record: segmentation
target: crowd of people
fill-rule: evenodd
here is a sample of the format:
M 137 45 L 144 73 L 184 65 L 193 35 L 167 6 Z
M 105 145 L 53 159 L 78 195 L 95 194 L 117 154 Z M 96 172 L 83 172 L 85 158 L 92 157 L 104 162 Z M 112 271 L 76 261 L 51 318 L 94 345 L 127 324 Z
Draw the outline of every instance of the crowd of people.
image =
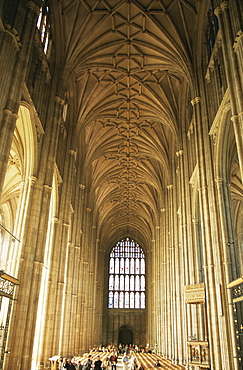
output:
M 125 345 L 119 344 L 118 348 L 110 345 L 106 347 L 102 346 L 97 348 L 93 348 L 90 353 L 84 361 L 75 361 L 75 358 L 69 359 L 64 358 L 60 363 L 59 369 L 63 370 L 65 369 L 70 370 L 117 370 L 118 355 L 121 359 L 123 370 L 145 370 L 142 366 L 137 360 L 135 353 L 146 352 L 150 352 L 143 348 L 133 345 Z M 102 360 L 100 355 L 96 356 L 93 361 L 92 357 L 92 353 L 102 352 Z M 157 361 L 154 365 L 154 367 L 161 367 L 160 363 Z

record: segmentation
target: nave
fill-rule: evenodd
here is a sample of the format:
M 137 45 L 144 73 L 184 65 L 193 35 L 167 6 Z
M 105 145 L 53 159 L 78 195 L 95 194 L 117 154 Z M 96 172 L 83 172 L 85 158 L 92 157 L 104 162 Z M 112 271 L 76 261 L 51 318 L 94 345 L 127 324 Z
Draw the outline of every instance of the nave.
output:
M 187 368 L 182 365 L 176 365 L 172 364 L 171 360 L 164 359 L 163 356 L 152 353 L 133 353 L 136 359 L 137 369 L 143 370 L 154 369 L 157 367 L 154 367 L 157 359 L 161 365 L 162 369 L 169 370 L 184 370 Z M 81 364 L 85 364 L 89 354 L 91 354 L 93 363 L 99 355 L 101 360 L 103 363 L 106 358 L 110 356 L 110 354 L 106 352 L 97 352 L 99 351 L 94 352 L 87 353 L 80 357 L 76 357 L 72 358 L 72 363 L 77 364 L 80 360 Z M 117 370 L 123 370 L 122 359 L 123 355 L 118 355 L 117 362 Z M 57 369 L 57 364 L 53 360 L 51 369 Z M 62 365 L 59 361 L 59 367 Z
M 165 366 L 186 365 L 188 369 L 241 370 L 243 366 L 243 0 L 0 0 L 0 293 L 0 370 L 47 370 L 51 355 L 81 355 L 103 343 L 135 343 L 144 348 L 148 345 L 160 355 Z M 144 361 L 145 366 L 151 365 L 148 355 Z

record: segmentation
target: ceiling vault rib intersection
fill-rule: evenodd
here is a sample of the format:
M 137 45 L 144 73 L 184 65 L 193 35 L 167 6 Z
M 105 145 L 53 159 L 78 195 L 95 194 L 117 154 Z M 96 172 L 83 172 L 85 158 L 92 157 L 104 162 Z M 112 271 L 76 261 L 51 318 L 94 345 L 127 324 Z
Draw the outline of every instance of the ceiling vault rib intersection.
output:
M 182 86 L 189 84 L 192 78 L 192 69 L 191 64 L 193 45 L 193 35 L 197 18 L 199 4 L 198 0 L 159 0 L 147 2 L 146 0 L 62 0 L 61 2 L 54 0 L 59 8 L 65 37 L 63 48 L 65 67 L 64 76 L 67 82 L 67 90 L 70 96 L 74 96 L 76 104 L 73 108 L 72 117 L 76 117 L 76 132 L 77 152 L 81 152 L 79 165 L 83 168 L 82 181 L 90 191 L 90 206 L 94 211 L 100 234 L 116 238 L 114 235 L 118 229 L 121 237 L 130 231 L 145 241 L 152 240 L 152 224 L 157 225 L 161 209 L 165 201 L 166 190 L 171 174 L 171 153 L 175 152 L 178 135 Z

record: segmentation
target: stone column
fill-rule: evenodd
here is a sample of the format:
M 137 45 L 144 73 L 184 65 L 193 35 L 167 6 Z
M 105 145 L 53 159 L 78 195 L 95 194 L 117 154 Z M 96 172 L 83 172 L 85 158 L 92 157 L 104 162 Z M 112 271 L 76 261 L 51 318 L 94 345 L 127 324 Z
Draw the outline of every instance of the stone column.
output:
M 168 338 L 167 347 L 166 352 L 167 350 L 167 358 L 173 358 L 172 347 L 172 340 L 173 324 L 172 320 L 173 310 L 173 302 L 172 279 L 174 276 L 173 253 L 173 247 L 174 249 L 173 242 L 172 234 L 173 222 L 173 207 L 172 209 L 173 199 L 172 194 L 173 184 L 167 186 L 168 192 L 168 233 L 167 248 L 168 252 L 167 257 L 168 258 L 167 269 L 167 316 L 166 320 L 167 324 L 167 334 Z
M 60 257 L 59 273 L 65 281 L 65 290 L 62 292 L 63 296 L 59 298 L 63 300 L 57 303 L 63 307 L 62 316 L 59 315 L 59 321 L 58 319 L 56 330 L 62 326 L 62 332 L 59 343 L 61 350 L 61 352 L 64 356 L 69 355 L 70 346 L 74 344 L 73 336 L 70 337 L 71 324 L 70 319 L 70 314 L 72 307 L 72 295 L 73 273 L 74 264 L 73 259 L 74 246 L 70 240 L 71 238 L 70 232 L 71 216 L 71 199 L 75 170 L 74 165 L 76 158 L 76 151 L 72 149 L 69 149 L 66 156 L 64 170 L 62 190 L 60 205 L 60 219 L 62 219 L 64 228 L 68 228 L 62 236 L 61 245 L 55 245 L 56 248 L 59 248 Z M 71 147 L 72 143 L 72 134 L 68 137 L 67 148 Z
M 83 191 L 85 186 L 78 183 L 79 172 L 77 169 L 77 174 L 75 183 L 74 188 L 75 193 L 74 208 L 74 212 L 72 232 L 72 238 L 75 245 L 75 257 L 74 261 L 75 265 L 75 281 L 77 298 L 75 320 L 73 331 L 74 339 L 74 343 L 73 350 L 74 354 L 79 355 L 77 354 L 82 354 L 80 343 L 80 327 L 82 322 L 81 311 L 81 298 L 82 276 L 82 267 L 81 244 L 82 232 L 81 228 L 82 222 L 83 198 L 84 198 Z
M 11 59 L 6 59 L 6 55 L 0 59 L 8 63 L 13 60 L 15 64 L 12 70 L 12 75 L 7 78 L 6 85 L 1 86 L 4 90 L 1 89 L 1 98 L 6 104 L 0 112 L 0 171 L 1 175 L 0 180 L 0 194 L 1 194 L 5 176 L 10 151 L 18 114 L 17 116 L 23 90 L 23 85 L 25 80 L 31 48 L 33 43 L 35 32 L 32 31 L 36 29 L 37 16 L 39 12 L 39 8 L 35 3 L 35 1 L 28 1 L 26 4 L 26 19 L 24 28 L 24 32 L 21 33 L 20 47 L 16 50 L 16 46 L 13 45 L 14 55 Z M 5 71 L 11 70 L 11 62 L 10 65 L 10 69 L 8 65 L 3 66 Z
M 37 178 L 33 177 L 31 182 L 31 177 L 25 182 L 21 182 L 20 185 L 19 203 L 16 215 L 16 221 L 14 227 L 14 231 L 13 233 L 20 241 L 21 237 L 21 227 L 25 213 L 26 205 L 28 202 L 29 187 L 31 187 L 33 192 L 33 190 L 34 186 L 33 186 Z M 18 255 L 20 251 L 20 249 L 15 247 L 17 246 L 19 242 L 15 241 L 9 248 L 8 252 L 6 272 L 15 277 L 17 273 L 17 269 L 16 265 L 18 265 Z
M 160 345 L 161 341 L 161 333 L 162 323 L 161 318 L 162 296 L 161 292 L 163 284 L 162 277 L 162 271 L 163 267 L 161 263 L 162 263 L 162 259 L 161 254 L 162 254 L 161 235 L 161 228 L 158 224 L 158 226 L 156 226 L 156 239 L 154 255 L 155 257 L 155 267 L 156 271 L 155 278 L 155 288 L 154 305 L 156 308 L 155 318 L 154 323 L 154 332 L 156 333 L 155 342 L 160 353 L 161 347 Z
M 148 314 L 147 328 L 147 332 L 146 343 L 152 344 L 151 342 L 153 337 L 152 332 L 152 321 L 151 317 L 153 317 L 153 306 L 154 302 L 153 300 L 153 296 L 149 290 L 148 293 L 146 297 L 146 306 Z M 150 243 L 147 248 L 146 259 L 146 274 L 151 277 L 151 288 L 153 285 L 153 261 L 152 257 L 153 257 L 152 253 L 153 247 L 153 240 L 151 240 Z M 152 287 L 151 290 L 153 289 Z
M 47 246 L 52 249 L 50 253 L 49 272 L 49 282 L 45 297 L 47 302 L 44 322 L 46 323 L 45 330 L 41 339 L 38 354 L 38 362 L 40 368 L 51 355 L 58 354 L 62 351 L 62 339 L 64 335 L 63 326 L 63 322 L 65 303 L 65 298 L 64 294 L 65 290 L 66 274 L 67 267 L 66 263 L 68 255 L 67 250 L 67 246 L 70 227 L 70 198 L 73 175 L 73 165 L 76 153 L 72 151 L 67 151 L 67 165 L 64 170 L 64 174 L 63 178 L 65 179 L 62 184 L 62 190 L 58 209 L 54 210 L 57 213 L 53 220 L 51 245 Z M 45 163 L 48 169 L 50 165 L 50 161 Z M 44 338 L 48 338 L 48 340 L 44 340 Z
M 160 244 L 161 254 L 161 279 L 162 283 L 160 287 L 161 303 L 161 308 L 160 312 L 161 320 L 161 334 L 159 344 L 159 353 L 165 356 L 166 352 L 167 342 L 167 319 L 166 314 L 167 306 L 166 308 L 167 300 L 167 265 L 168 261 L 167 254 L 167 219 L 166 208 L 162 208 L 161 211 L 161 240 Z
M 86 352 L 90 346 L 90 324 L 89 317 L 91 306 L 91 290 L 94 288 L 90 284 L 90 278 L 89 257 L 90 249 L 89 241 L 90 231 L 89 229 L 91 226 L 90 218 L 91 214 L 91 209 L 87 207 L 87 198 L 85 198 L 84 202 L 83 225 L 82 251 L 83 269 L 83 273 L 82 296 L 82 332 L 81 337 L 82 335 L 81 343 L 82 341 L 83 348 Z
M 40 160 L 44 161 L 48 156 L 48 171 L 45 171 L 45 178 L 44 178 L 41 165 L 38 177 L 30 177 L 30 183 L 26 195 L 26 203 L 22 210 L 22 222 L 18 226 L 21 243 L 16 261 L 13 264 L 11 269 L 20 282 L 17 292 L 17 300 L 13 307 L 13 313 L 10 324 L 8 343 L 10 350 L 10 354 L 6 357 L 5 366 L 8 367 L 10 363 L 15 362 L 16 369 L 29 369 L 31 365 L 32 360 L 31 356 L 33 348 L 39 296 L 41 285 L 44 266 L 45 244 L 50 201 L 52 187 L 43 181 L 48 178 L 52 181 L 54 168 L 54 162 L 56 146 L 52 145 L 46 151 L 40 151 Z M 60 111 L 52 101 L 53 107 L 52 111 L 50 103 L 50 123 L 52 127 L 51 133 L 52 139 L 47 135 L 43 141 L 43 149 L 46 141 L 53 141 L 53 135 L 56 141 L 58 130 L 58 118 Z
M 95 247 L 96 251 L 95 252 L 95 283 L 97 287 L 97 299 L 98 305 L 95 305 L 95 323 L 94 334 L 95 338 L 99 338 L 99 343 L 107 343 L 103 341 L 102 325 L 103 321 L 103 314 L 103 308 L 107 309 L 108 303 L 107 298 L 104 294 L 104 285 L 105 283 L 104 279 L 106 268 L 105 254 L 105 250 L 100 248 L 100 240 L 97 236 L 97 231 L 95 228 L 95 233 L 96 237 L 95 242 L 96 246 Z M 99 266 L 104 266 L 103 270 Z
M 99 268 L 100 264 L 96 258 L 97 254 L 96 245 L 96 226 L 92 224 L 92 219 L 91 217 L 90 234 L 90 241 L 89 239 L 90 247 L 90 254 L 89 258 L 90 274 L 90 287 L 92 287 L 91 292 L 92 292 L 91 297 L 91 315 L 92 313 L 91 321 L 92 325 L 90 325 L 91 330 L 90 337 L 91 343 L 97 343 L 98 340 L 99 342 L 98 344 L 100 344 L 100 338 L 94 335 L 97 325 L 99 328 L 99 324 L 96 320 L 96 310 L 98 305 L 99 311 L 103 305 L 98 299 L 97 293 L 97 285 L 98 279 L 102 278 L 102 276 L 99 277 Z M 97 262 L 97 265 L 94 263 Z
M 194 311 L 193 309 L 192 315 L 190 321 L 190 325 L 188 325 L 188 332 L 189 336 L 194 336 L 195 334 L 198 340 L 203 340 L 208 341 L 208 333 L 207 322 L 205 322 L 205 318 L 204 315 L 205 311 L 204 306 L 206 305 L 199 305 L 199 308 L 198 305 Z M 198 276 L 198 279 L 194 281 L 196 282 L 203 282 L 202 267 L 203 264 L 201 258 L 201 254 L 200 256 L 198 245 L 201 246 L 202 244 L 201 237 L 199 229 L 199 220 L 195 218 L 193 220 L 192 218 L 193 227 L 192 234 L 193 232 L 195 242 L 194 246 L 195 248 L 194 253 L 194 257 L 198 264 L 199 271 L 197 272 Z
M 180 363 L 185 363 L 187 356 L 186 342 L 188 329 L 187 328 L 191 323 L 191 316 L 190 307 L 185 307 L 184 296 L 184 285 L 189 284 L 194 274 L 193 256 L 191 252 L 191 245 L 192 241 L 188 234 L 188 220 L 187 211 L 189 206 L 190 200 L 185 187 L 188 186 L 188 173 L 186 173 L 184 163 L 184 151 L 181 150 L 176 153 L 179 162 L 178 169 L 178 176 L 179 180 L 178 191 L 179 194 L 178 199 L 178 205 L 180 210 L 178 230 L 180 235 L 180 239 L 176 255 L 178 260 L 177 262 L 178 268 L 177 288 L 178 290 L 178 308 L 180 308 L 178 311 L 178 329 L 177 342 L 181 343 L 179 347 L 179 359 Z M 184 321 L 186 316 L 186 322 Z
M 222 48 L 223 52 L 226 75 L 227 82 L 230 94 L 230 99 L 232 115 L 231 119 L 233 123 L 238 154 L 239 161 L 241 173 L 241 179 L 243 183 L 243 95 L 241 83 L 241 79 L 240 75 L 242 68 L 237 60 L 237 56 L 235 52 L 233 47 L 234 43 L 234 37 L 231 24 L 233 23 L 233 19 L 230 19 L 229 6 L 229 1 L 223 1 L 220 6 L 215 9 L 215 13 L 219 19 L 221 36 Z
M 177 186 L 173 185 L 170 190 L 170 201 L 169 206 L 171 210 L 171 216 L 170 243 L 171 267 L 170 283 L 171 291 L 171 332 L 172 330 L 171 345 L 172 363 L 177 365 L 178 361 L 178 347 L 179 345 L 177 336 L 179 331 L 178 314 L 179 307 L 177 305 L 178 292 L 180 285 L 180 272 L 179 259 L 178 252 L 179 254 L 178 245 L 178 236 L 177 229 L 178 231 L 177 218 L 178 203 L 177 200 Z M 172 181 L 176 184 L 175 177 Z M 173 177 L 176 176 L 174 172 Z
M 222 363 L 218 322 L 217 292 L 216 291 L 216 273 L 215 259 L 218 254 L 218 247 L 213 245 L 212 226 L 212 220 L 215 215 L 210 213 L 210 209 L 214 203 L 214 199 L 212 198 L 210 203 L 209 198 L 212 193 L 209 196 L 208 181 L 207 175 L 210 179 L 210 172 L 211 168 L 207 168 L 206 161 L 208 156 L 207 149 L 209 150 L 206 134 L 208 134 L 202 123 L 201 100 L 200 96 L 192 100 L 194 111 L 196 136 L 197 158 L 199 173 L 199 197 L 202 220 L 202 231 L 204 254 L 204 264 L 205 276 L 206 294 L 207 314 L 209 334 L 209 340 L 211 351 L 210 350 L 211 359 L 211 363 L 215 370 L 222 370 Z M 216 219 L 214 219 L 215 223 L 216 228 Z
M 83 232 L 82 225 L 83 227 L 84 209 L 84 200 L 85 194 L 84 196 L 85 185 L 79 183 L 79 198 L 78 205 L 76 213 L 76 217 L 78 218 L 78 222 L 77 233 L 76 237 L 78 238 L 80 247 L 79 262 L 79 269 L 78 292 L 78 298 L 77 315 L 76 319 L 77 319 L 76 325 L 78 329 L 77 335 L 77 354 L 83 354 L 84 350 L 82 332 L 83 334 L 83 321 L 82 308 L 84 303 L 83 300 L 83 292 L 85 280 L 84 275 L 83 252 Z
M 8 366 L 8 362 L 15 358 L 16 366 L 17 368 L 26 369 L 30 367 L 31 359 L 31 355 L 33 347 L 35 322 L 36 318 L 38 303 L 38 296 L 40 289 L 41 278 L 43 267 L 43 252 L 41 246 L 38 248 L 38 242 L 36 230 L 36 225 L 35 221 L 40 217 L 38 206 L 38 201 L 33 207 L 30 199 L 26 212 L 26 222 L 24 226 L 21 242 L 22 246 L 20 257 L 18 263 L 18 275 L 20 283 L 18 290 L 17 301 L 14 307 L 14 314 L 12 317 L 8 345 L 11 349 L 10 354 L 6 360 L 6 366 Z M 34 192 L 36 197 L 40 200 L 42 197 L 42 203 L 47 203 L 50 197 L 51 188 L 39 189 L 36 182 Z M 44 205 L 45 209 L 49 209 Z
M 156 280 L 157 276 L 156 249 L 156 239 L 153 238 L 151 241 L 151 256 L 150 254 L 151 260 L 151 279 L 150 283 L 151 289 L 152 295 L 151 293 L 150 303 L 151 303 L 149 307 L 151 313 L 148 318 L 149 322 L 149 343 L 151 347 L 154 346 L 156 339 L 156 334 L 157 330 L 156 326 L 157 316 L 157 298 L 156 294 L 157 292 L 156 287 L 157 289 Z
M 229 366 L 237 370 L 239 367 L 237 348 L 236 342 L 235 329 L 233 306 L 232 294 L 230 289 L 227 289 L 227 285 L 232 281 L 232 273 L 231 269 L 232 261 L 230 260 L 228 242 L 229 239 L 227 230 L 232 226 L 227 224 L 227 213 L 225 205 L 225 194 L 227 194 L 227 190 L 225 186 L 225 183 L 222 178 L 216 178 L 218 202 L 220 218 L 220 222 L 222 233 L 222 255 L 223 263 L 224 267 L 222 273 L 224 275 L 224 279 L 222 279 L 222 287 L 218 283 L 218 298 L 220 301 L 222 306 L 221 308 L 220 323 L 223 327 L 220 332 L 222 337 L 222 346 L 224 346 L 222 349 L 225 358 L 225 363 L 229 363 Z M 224 296 L 223 292 L 227 292 Z M 230 347 L 233 350 L 229 351 Z M 230 356 L 232 352 L 233 356 Z
M 54 240 L 55 249 L 53 257 L 55 253 L 57 265 L 55 262 L 57 270 L 55 271 L 57 274 L 54 279 L 52 289 L 49 293 L 48 297 L 52 303 L 48 310 L 48 314 L 50 315 L 52 309 L 52 314 L 53 322 L 51 323 L 52 329 L 52 343 L 51 352 L 61 354 L 66 356 L 68 348 L 67 347 L 67 342 L 65 336 L 65 313 L 68 305 L 66 293 L 66 272 L 68 260 L 67 261 L 68 256 L 67 249 L 68 237 L 70 228 L 70 224 L 62 221 L 61 217 L 59 220 L 60 223 L 58 232 L 55 236 L 55 242 Z M 50 353 L 50 349 L 45 348 L 44 352 Z M 51 293 L 54 293 L 53 297 L 49 297 Z

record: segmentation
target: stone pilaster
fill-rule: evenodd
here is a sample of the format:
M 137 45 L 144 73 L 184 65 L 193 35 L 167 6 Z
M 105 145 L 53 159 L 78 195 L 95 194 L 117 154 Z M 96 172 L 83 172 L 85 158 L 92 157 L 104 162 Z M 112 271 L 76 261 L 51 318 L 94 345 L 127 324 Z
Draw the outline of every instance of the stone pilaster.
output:
M 6 78 L 4 78 L 5 83 L 1 84 L 4 89 L 0 91 L 0 97 L 3 102 L 5 102 L 5 106 L 0 111 L 0 171 L 1 175 L 0 180 L 0 194 L 1 194 L 11 146 L 14 132 L 18 115 L 18 111 L 23 90 L 23 85 L 25 80 L 27 69 L 32 43 L 33 43 L 34 35 L 33 29 L 35 29 L 39 8 L 34 1 L 28 1 L 26 5 L 26 20 L 24 30 L 22 33 L 20 42 L 22 47 L 17 47 L 13 45 L 13 52 L 16 56 L 9 59 L 6 58 L 6 55 L 0 59 L 8 63 L 13 60 L 14 66 L 12 69 L 12 74 Z M 4 71 L 11 71 L 11 65 L 5 65 Z M 15 35 L 13 35 L 14 39 Z
M 74 344 L 69 341 L 69 334 L 71 329 L 70 314 L 72 308 L 73 298 L 76 299 L 75 294 L 72 297 L 72 292 L 74 261 L 74 243 L 70 242 L 71 237 L 70 233 L 71 217 L 71 197 L 74 179 L 75 168 L 74 165 L 76 158 L 76 151 L 70 149 L 72 139 L 71 134 L 67 141 L 67 147 L 68 149 L 65 162 L 60 209 L 60 217 L 63 221 L 63 227 L 67 225 L 68 229 L 63 236 L 61 241 L 62 255 L 65 256 L 64 261 L 60 261 L 59 272 L 62 268 L 65 272 L 64 278 L 65 280 L 65 290 L 63 293 L 63 311 L 61 319 L 63 332 L 62 335 L 62 339 L 60 342 L 61 350 L 64 355 L 68 355 L 70 350 L 69 346 Z
M 211 169 L 206 166 L 208 144 L 205 129 L 202 124 L 201 99 L 200 97 L 196 97 L 192 102 L 194 110 L 195 124 L 198 166 L 199 172 L 199 201 L 202 220 L 202 233 L 204 253 L 204 266 L 206 290 L 207 314 L 209 333 L 209 341 L 213 347 L 211 354 L 211 364 L 218 370 L 222 369 L 222 361 L 220 347 L 220 340 L 219 329 L 217 324 L 218 320 L 218 316 L 216 292 L 216 282 L 215 257 L 215 247 L 213 246 L 211 224 L 211 218 L 214 216 L 209 212 L 212 205 L 209 201 L 208 178 Z
M 162 251 L 163 245 L 161 245 L 161 226 L 157 225 L 155 231 L 156 235 L 155 242 L 155 249 L 154 253 L 155 259 L 154 258 L 155 268 L 155 274 L 154 299 L 155 315 L 153 323 L 154 328 L 154 332 L 156 335 L 154 341 L 158 349 L 160 350 L 161 336 L 161 330 L 162 326 L 161 317 L 162 319 L 161 312 L 162 302 L 161 287 L 163 286 L 163 282 L 162 278 L 163 270 L 162 272 L 163 266 L 161 265 L 162 259 Z
M 234 44 L 234 37 L 232 29 L 232 19 L 230 19 L 229 6 L 229 1 L 223 1 L 220 6 L 216 8 L 215 12 L 219 19 L 221 36 L 222 46 L 226 75 L 227 82 L 230 94 L 230 99 L 232 115 L 231 119 L 233 123 L 234 129 L 241 174 L 241 179 L 243 183 L 243 95 L 241 83 L 240 71 L 242 68 L 240 64 L 237 59 L 237 56 L 233 48 Z
M 235 333 L 235 328 L 233 306 L 232 295 L 230 289 L 227 289 L 227 285 L 232 281 L 232 269 L 231 271 L 232 261 L 230 260 L 229 247 L 229 243 L 228 230 L 232 227 L 227 221 L 227 211 L 225 205 L 227 190 L 223 178 L 215 178 L 216 185 L 220 220 L 220 224 L 222 239 L 222 260 L 223 264 L 222 273 L 222 284 L 218 283 L 217 298 L 219 301 L 219 321 L 222 347 L 223 355 L 225 359 L 224 363 L 231 368 L 238 369 L 239 367 L 239 363 L 237 357 L 237 347 Z M 233 353 L 233 356 L 230 354 Z
M 167 269 L 167 316 L 166 320 L 167 322 L 167 334 L 168 338 L 167 349 L 166 357 L 169 358 L 173 357 L 172 347 L 173 349 L 173 324 L 172 320 L 173 308 L 173 293 L 172 278 L 174 277 L 173 252 L 173 248 L 174 248 L 172 235 L 173 221 L 173 184 L 167 186 L 167 193 L 168 215 L 167 213 L 168 221 L 168 235 L 167 246 L 168 252 L 167 256 L 168 260 Z
M 168 261 L 167 256 L 167 215 L 166 208 L 162 208 L 161 210 L 161 239 L 160 243 L 161 255 L 161 277 L 162 283 L 160 288 L 161 302 L 161 308 L 160 312 L 161 320 L 161 332 L 159 340 L 159 350 L 160 354 L 164 355 L 166 354 L 167 326 L 166 308 L 167 296 L 167 265 Z
M 176 154 L 178 158 L 178 203 L 179 209 L 178 214 L 179 224 L 177 228 L 180 237 L 177 243 L 176 258 L 177 269 L 178 273 L 176 285 L 177 289 L 177 305 L 178 325 L 176 342 L 181 344 L 178 348 L 178 363 L 184 363 L 187 356 L 186 341 L 185 342 L 186 334 L 186 327 L 189 323 L 189 312 L 184 312 L 185 307 L 184 302 L 183 287 L 186 281 L 190 281 L 190 270 L 191 260 L 190 251 L 191 249 L 189 243 L 188 231 L 187 208 L 189 200 L 186 193 L 186 182 L 188 185 L 188 175 L 185 171 L 184 164 L 184 150 L 179 150 Z M 187 318 L 186 323 L 183 317 L 187 313 Z M 191 273 L 193 274 L 194 267 Z

